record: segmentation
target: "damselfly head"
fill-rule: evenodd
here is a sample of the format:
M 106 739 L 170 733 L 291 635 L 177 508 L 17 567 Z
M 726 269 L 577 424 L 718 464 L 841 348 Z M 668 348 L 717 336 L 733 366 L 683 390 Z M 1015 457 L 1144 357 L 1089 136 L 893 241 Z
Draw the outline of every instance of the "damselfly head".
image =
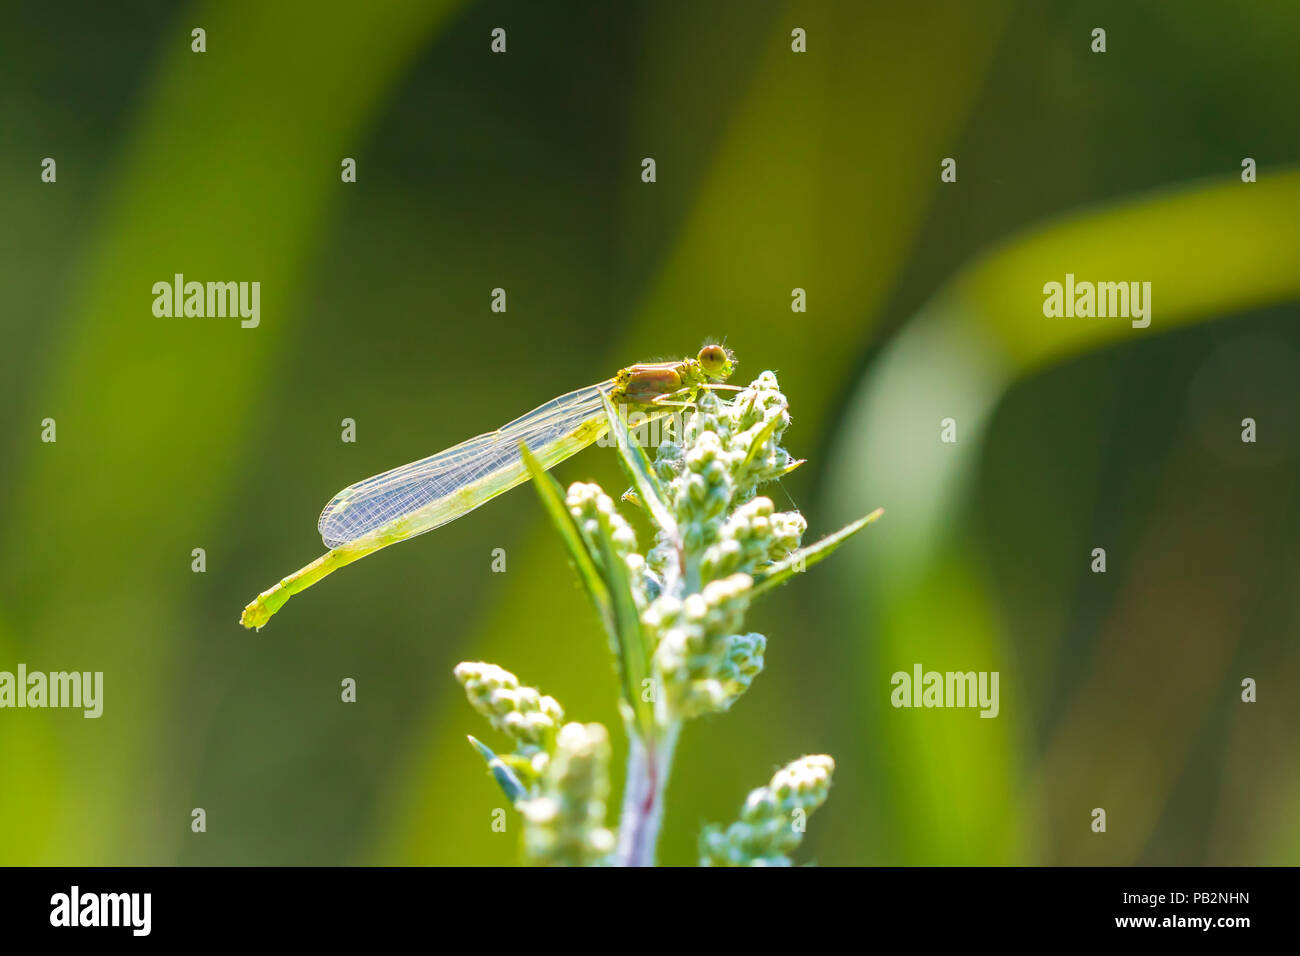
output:
M 732 374 L 737 363 L 731 350 L 722 345 L 716 344 L 710 344 L 703 347 L 698 353 L 697 360 L 703 372 L 710 378 L 724 380 Z

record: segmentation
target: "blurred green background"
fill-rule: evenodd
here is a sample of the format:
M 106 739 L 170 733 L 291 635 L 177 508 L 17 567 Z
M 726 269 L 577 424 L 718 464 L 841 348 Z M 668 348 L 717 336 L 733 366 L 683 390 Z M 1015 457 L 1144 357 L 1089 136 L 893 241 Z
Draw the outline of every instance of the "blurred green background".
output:
M 631 362 L 692 354 L 707 336 L 727 337 L 746 377 L 773 367 L 793 404 L 787 448 L 811 463 L 783 483 L 819 535 L 880 505 L 886 517 L 828 562 L 754 609 L 748 623 L 769 636 L 768 669 L 732 713 L 687 728 L 670 788 L 660 860 L 689 864 L 700 823 L 733 819 L 746 793 L 800 753 L 830 752 L 839 764 L 830 801 L 812 822 L 801 859 L 847 863 L 1295 863 L 1300 861 L 1300 589 L 1300 128 L 1295 121 L 1300 6 L 1290 2 L 1064 3 L 682 2 L 285 4 L 248 2 L 14 5 L 0 27 L 0 143 L 3 396 L 0 431 L 0 669 L 103 670 L 106 712 L 0 711 L 0 863 L 138 864 L 512 863 L 518 845 L 489 826 L 501 797 L 463 735 L 494 741 L 450 677 L 460 659 L 493 660 L 560 699 L 571 717 L 618 726 L 606 642 L 532 493 L 519 489 L 440 531 L 351 566 L 296 600 L 256 636 L 235 624 L 245 602 L 322 551 L 314 520 L 326 499 L 352 481 L 453 444 Z M 999 670 L 1002 714 L 891 709 L 889 675 L 919 662 L 933 670 Z M 154 319 L 151 286 L 179 271 L 194 279 L 261 281 L 261 327 L 244 331 L 234 319 Z M 1065 276 L 1153 282 L 1153 323 L 1042 317 L 1042 286 Z M 558 478 L 623 486 L 611 453 L 594 448 L 557 469 Z M 507 55 L 488 52 L 492 28 L 507 29 Z M 943 417 L 958 421 L 958 444 L 938 442 Z M 1108 573 L 1089 573 L 1092 548 L 1107 548 Z M 342 157 L 357 158 L 358 183 L 340 183 Z M 957 158 L 958 182 L 940 183 L 940 159 Z M 1245 676 L 1259 681 L 1259 703 L 1239 702 Z M 339 702 L 342 678 L 358 680 L 357 704 Z M 792 288 L 807 289 L 808 313 L 790 312 Z M 207 833 L 190 833 L 192 807 L 207 810 Z M 493 288 L 507 289 L 508 313 L 489 311 Z M 1088 829 L 1097 806 L 1109 813 L 1105 837 Z M 191 28 L 207 30 L 207 53 L 190 52 Z M 790 52 L 792 28 L 807 30 L 808 53 Z M 1245 156 L 1259 162 L 1258 183 L 1239 180 Z M 39 441 L 44 417 L 58 421 L 57 444 Z M 39 181 L 45 156 L 57 159 L 57 184 Z M 342 418 L 357 420 L 358 442 L 339 441 Z M 640 182 L 644 156 L 657 159 L 658 182 Z M 1258 421 L 1258 443 L 1239 441 L 1246 416 Z M 206 548 L 208 572 L 191 573 L 193 547 Z M 1108 30 L 1106 54 L 1089 51 L 1096 26 Z M 496 547 L 507 549 L 508 573 L 490 573 Z

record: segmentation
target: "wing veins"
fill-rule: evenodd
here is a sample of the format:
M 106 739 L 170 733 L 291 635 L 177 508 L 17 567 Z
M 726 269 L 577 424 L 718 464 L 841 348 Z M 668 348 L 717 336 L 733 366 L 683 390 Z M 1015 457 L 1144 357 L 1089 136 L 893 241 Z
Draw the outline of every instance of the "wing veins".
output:
M 520 462 L 518 446 L 522 440 L 532 451 L 558 441 L 603 411 L 599 394 L 613 383 L 607 381 L 557 397 L 494 431 L 478 435 L 427 458 L 398 467 L 349 486 L 335 496 L 324 508 L 317 526 L 327 546 L 336 547 L 354 541 L 400 519 L 436 504 L 462 489 L 501 474 Z M 489 499 L 469 503 L 466 511 Z

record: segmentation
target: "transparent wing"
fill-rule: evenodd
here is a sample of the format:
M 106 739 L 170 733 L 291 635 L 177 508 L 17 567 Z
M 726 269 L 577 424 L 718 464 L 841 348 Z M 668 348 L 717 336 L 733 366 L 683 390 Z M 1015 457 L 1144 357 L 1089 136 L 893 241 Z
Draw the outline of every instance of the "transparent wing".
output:
M 595 441 L 607 428 L 600 395 L 612 386 L 611 380 L 562 395 L 492 432 L 477 436 L 434 455 L 363 480 L 339 492 L 325 507 L 317 524 L 325 544 L 332 549 L 366 538 L 392 543 L 446 524 L 527 479 L 518 446 L 522 441 L 548 469 Z

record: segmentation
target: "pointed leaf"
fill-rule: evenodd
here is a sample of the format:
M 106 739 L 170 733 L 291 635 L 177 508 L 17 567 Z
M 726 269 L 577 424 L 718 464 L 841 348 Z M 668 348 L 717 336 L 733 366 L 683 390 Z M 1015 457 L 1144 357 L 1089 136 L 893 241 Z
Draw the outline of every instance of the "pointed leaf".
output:
M 653 706 L 641 699 L 640 689 L 649 669 L 649 658 L 642 631 L 639 611 L 633 596 L 633 587 L 626 561 L 613 550 L 612 542 L 603 534 L 598 541 L 602 567 L 608 585 L 612 609 L 612 619 L 616 634 L 615 642 L 620 674 L 624 685 L 624 697 L 633 714 L 636 724 L 644 735 L 653 730 Z
M 526 789 L 515 774 L 492 750 L 472 736 L 467 735 L 469 741 L 485 760 L 493 776 L 513 806 L 528 795 Z
M 541 465 L 522 441 L 520 447 L 522 459 L 532 478 L 532 482 L 544 507 L 560 534 L 570 554 L 586 591 L 607 625 L 612 626 L 614 620 L 608 588 L 580 530 L 565 503 L 565 491 L 558 481 Z
M 781 561 L 754 575 L 754 584 L 750 594 L 756 596 L 773 588 L 828 556 L 844 542 L 883 515 L 885 509 L 879 508 L 810 546 L 796 550 Z
M 607 540 L 597 541 L 598 551 L 594 551 L 566 506 L 564 489 L 541 465 L 522 442 L 521 455 L 544 506 L 564 540 L 586 590 L 596 606 L 606 630 L 622 687 L 622 695 L 641 723 L 646 717 L 647 705 L 640 704 L 639 683 L 646 670 L 646 656 L 640 630 L 639 614 L 632 596 L 630 580 L 626 565 L 612 550 Z
M 742 464 L 742 468 L 748 468 L 757 457 L 758 453 L 782 423 L 782 414 L 778 413 L 770 417 L 759 433 L 751 443 L 750 448 Z
M 665 503 L 664 490 L 643 448 L 631 440 L 626 423 L 602 392 L 602 399 L 609 422 L 610 432 L 614 437 L 620 454 L 620 460 L 633 486 L 634 491 L 657 525 L 674 541 L 677 537 L 676 523 Z

